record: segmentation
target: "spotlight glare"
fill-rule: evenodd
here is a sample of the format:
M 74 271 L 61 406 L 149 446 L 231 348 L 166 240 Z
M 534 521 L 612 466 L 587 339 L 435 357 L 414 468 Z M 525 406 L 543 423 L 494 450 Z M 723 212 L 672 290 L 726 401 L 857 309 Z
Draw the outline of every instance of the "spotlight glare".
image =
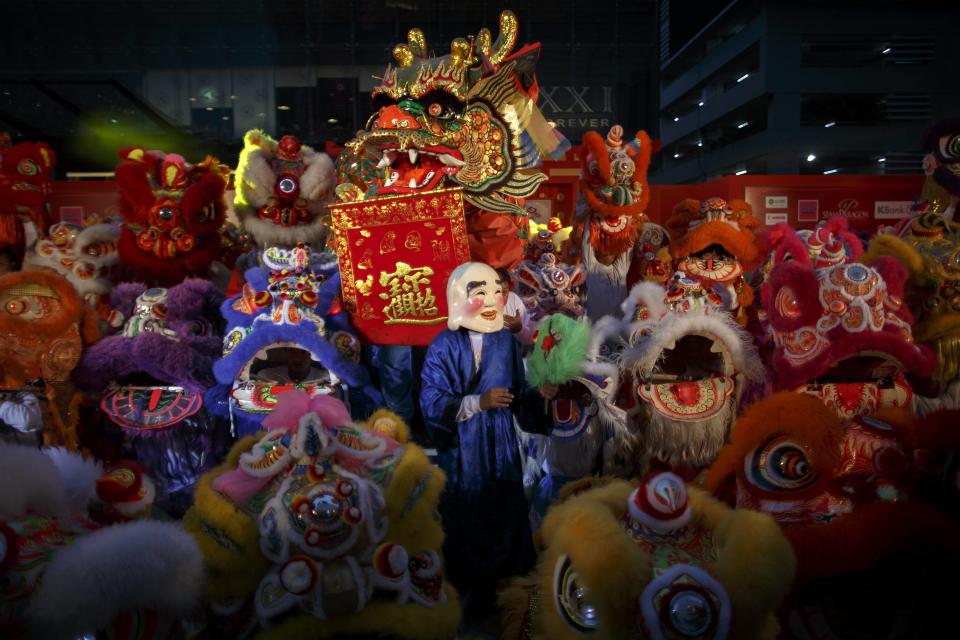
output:
M 885 157 L 880 157 L 879 159 L 878 157 L 878 162 L 881 163 L 885 163 L 886 159 Z
M 828 175 L 837 173 L 839 170 L 835 168 L 831 169 L 830 169 L 823 171 L 823 175 Z
M 678 122 L 679 120 L 679 116 L 674 116 L 673 120 L 674 122 Z
M 704 100 L 703 102 L 702 100 L 698 102 L 698 107 L 703 107 L 704 105 Z
M 745 73 L 737 79 L 737 83 L 739 83 L 745 80 L 749 77 L 749 73 Z
M 882 54 L 886 55 L 892 51 L 892 48 L 890 47 L 886 47 L 886 48 L 882 50 Z
M 737 128 L 740 129 L 742 129 L 748 126 L 749 124 L 749 122 L 748 121 L 744 121 L 737 124 Z
M 813 162 L 815 159 L 816 161 L 816 155 L 812 153 L 811 153 L 807 155 L 806 160 L 808 162 Z
M 287 111 L 291 110 L 291 107 L 287 105 L 278 105 L 276 108 L 281 111 Z
M 825 129 L 826 128 L 829 128 L 835 126 L 836 124 L 836 122 L 834 121 L 830 121 L 824 124 Z
M 742 169 L 735 172 L 736 177 L 737 176 L 743 175 L 747 173 L 747 171 L 746 169 Z

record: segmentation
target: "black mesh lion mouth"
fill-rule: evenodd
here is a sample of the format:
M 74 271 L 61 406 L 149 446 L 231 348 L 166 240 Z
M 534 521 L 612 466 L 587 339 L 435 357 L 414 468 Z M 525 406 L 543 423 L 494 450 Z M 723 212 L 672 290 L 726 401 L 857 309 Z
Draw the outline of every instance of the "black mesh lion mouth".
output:
M 903 366 L 890 356 L 880 353 L 872 353 L 870 354 L 861 354 L 841 359 L 815 380 L 814 384 L 881 382 L 892 385 L 894 379 Z
M 670 347 L 664 349 L 653 373 L 652 382 L 685 381 L 693 381 L 709 378 L 726 376 L 729 368 L 727 359 L 719 342 L 706 336 L 692 334 L 681 337 Z

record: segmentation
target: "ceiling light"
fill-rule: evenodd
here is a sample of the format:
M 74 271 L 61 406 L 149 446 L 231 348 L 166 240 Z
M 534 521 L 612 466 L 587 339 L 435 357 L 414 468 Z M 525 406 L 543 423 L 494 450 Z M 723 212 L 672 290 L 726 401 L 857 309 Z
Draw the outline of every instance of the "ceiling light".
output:
M 703 107 L 704 105 L 704 101 L 702 100 L 698 102 L 698 107 Z
M 834 121 L 830 121 L 824 124 L 825 129 L 826 128 L 829 128 L 835 126 L 836 124 L 836 122 Z
M 747 173 L 747 171 L 746 169 L 742 169 L 735 172 L 735 175 L 739 176 Z
M 259 115 L 257 116 L 261 117 L 265 117 L 266 114 L 263 112 L 261 112 L 257 114 Z
M 118 120 L 113 118 L 111 118 L 110 121 L 111 123 L 116 124 L 118 123 Z
M 678 122 L 679 120 L 679 116 L 674 116 L 673 120 L 674 122 Z
M 278 110 L 284 111 L 288 111 L 292 108 L 291 107 L 287 105 L 279 105 L 275 108 Z
M 886 159 L 885 157 L 879 157 L 878 160 L 879 163 L 885 163 Z
M 339 121 L 335 118 L 328 118 L 327 121 L 328 124 L 337 124 L 338 122 Z
M 739 83 L 745 80 L 749 77 L 749 73 L 745 73 L 737 79 L 737 83 Z
M 838 169 L 834 168 L 835 169 L 830 169 L 823 171 L 824 176 L 825 175 L 828 175 L 836 173 L 839 171 Z
M 191 102 L 195 102 L 198 100 L 194 97 L 190 97 L 187 99 Z
M 228 116 L 222 116 L 222 120 L 225 121 L 229 121 L 230 119 L 230 117 Z
M 681 157 L 682 155 L 682 154 L 678 152 L 674 154 L 673 157 L 674 158 L 676 159 Z
M 886 47 L 886 48 L 882 50 L 882 54 L 886 55 L 892 51 L 892 48 L 890 47 Z
M 811 153 L 806 156 L 806 161 L 808 162 L 812 162 L 816 159 L 816 155 L 812 153 Z
M 236 95 L 231 95 L 230 94 L 229 99 L 234 100 L 238 99 L 238 96 Z
M 737 124 L 737 128 L 740 129 L 742 129 L 748 126 L 749 124 L 749 122 L 748 121 L 744 121 Z
M 213 107 L 207 106 L 209 107 L 205 107 L 205 110 L 209 112 L 210 112 L 214 111 L 214 107 Z
M 702 140 L 698 140 L 697 145 L 697 147 L 701 147 L 703 146 L 703 142 Z

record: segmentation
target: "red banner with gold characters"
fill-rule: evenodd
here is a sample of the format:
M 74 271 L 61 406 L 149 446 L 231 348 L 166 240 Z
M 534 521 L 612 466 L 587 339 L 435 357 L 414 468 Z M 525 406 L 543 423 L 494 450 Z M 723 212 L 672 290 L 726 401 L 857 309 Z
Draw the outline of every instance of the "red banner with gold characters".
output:
M 445 289 L 447 280 L 454 268 L 470 259 L 465 223 L 462 190 L 458 188 L 330 205 L 341 277 L 343 302 L 360 334 L 370 343 L 384 345 L 427 345 L 446 326 L 447 310 Z

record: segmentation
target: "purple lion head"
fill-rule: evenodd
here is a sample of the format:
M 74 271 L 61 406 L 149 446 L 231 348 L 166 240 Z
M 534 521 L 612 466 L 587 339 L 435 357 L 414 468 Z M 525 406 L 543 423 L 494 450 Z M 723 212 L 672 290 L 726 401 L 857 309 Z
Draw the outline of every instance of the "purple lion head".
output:
M 538 320 L 555 313 L 560 313 L 575 319 L 583 316 L 582 291 L 586 275 L 581 265 L 568 265 L 558 261 L 554 253 L 543 253 L 537 262 L 523 261 L 516 268 L 514 274 L 517 282 L 518 292 L 533 320 Z

